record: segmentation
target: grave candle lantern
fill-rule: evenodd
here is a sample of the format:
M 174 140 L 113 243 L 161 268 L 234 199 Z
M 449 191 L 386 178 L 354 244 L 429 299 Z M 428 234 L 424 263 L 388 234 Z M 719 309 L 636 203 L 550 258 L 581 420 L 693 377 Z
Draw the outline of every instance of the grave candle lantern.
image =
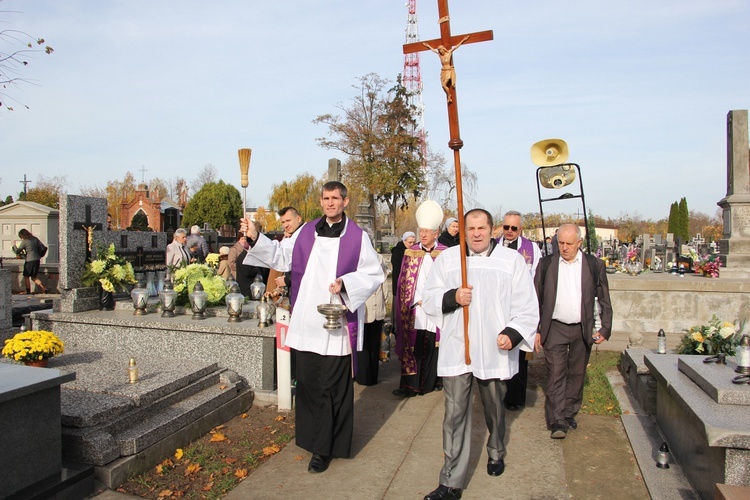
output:
M 204 290 L 202 285 L 199 281 L 194 286 L 193 292 L 189 294 L 189 298 L 192 312 L 193 312 L 192 319 L 196 319 L 200 320 L 205 319 L 205 311 L 207 307 L 207 301 L 208 295 Z
M 736 349 L 736 361 L 737 365 L 736 372 L 745 375 L 750 374 L 750 338 L 747 334 L 743 334 Z
M 131 292 L 131 297 L 133 301 L 134 309 L 134 315 L 143 315 L 147 314 L 147 310 L 148 298 L 150 294 L 148 289 L 147 289 L 142 281 L 139 281 L 136 286 Z
M 669 463 L 669 456 L 670 454 L 668 446 L 666 442 L 663 442 L 658 451 L 657 455 L 657 459 L 656 466 L 662 469 L 666 469 L 670 468 Z
M 259 320 L 258 326 L 264 328 L 269 326 L 269 316 L 270 314 L 269 309 L 269 305 L 266 300 L 265 296 L 262 296 L 257 306 L 257 312 Z
M 163 290 L 160 293 L 160 298 L 162 309 L 162 317 L 174 317 L 175 315 L 174 311 L 175 309 L 177 294 L 174 290 L 173 285 L 171 281 L 165 281 Z
M 236 282 L 231 285 L 229 293 L 226 295 L 225 300 L 229 317 L 228 322 L 241 322 L 242 309 L 244 302 L 244 298 L 237 283 Z

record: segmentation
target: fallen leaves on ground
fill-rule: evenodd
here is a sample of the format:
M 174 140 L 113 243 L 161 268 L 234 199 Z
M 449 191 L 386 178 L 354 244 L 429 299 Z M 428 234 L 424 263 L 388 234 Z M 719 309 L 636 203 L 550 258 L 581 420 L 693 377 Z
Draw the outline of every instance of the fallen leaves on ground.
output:
M 264 456 L 270 456 L 275 454 L 279 452 L 280 448 L 277 444 L 273 444 L 273 445 L 266 447 L 263 448 L 263 452 Z
M 187 466 L 185 472 L 185 476 L 188 476 L 193 474 L 201 470 L 201 468 L 200 464 L 194 463 Z
M 210 440 L 210 442 L 219 442 L 224 441 L 227 439 L 225 435 L 221 433 L 216 433 L 214 434 L 213 434 Z

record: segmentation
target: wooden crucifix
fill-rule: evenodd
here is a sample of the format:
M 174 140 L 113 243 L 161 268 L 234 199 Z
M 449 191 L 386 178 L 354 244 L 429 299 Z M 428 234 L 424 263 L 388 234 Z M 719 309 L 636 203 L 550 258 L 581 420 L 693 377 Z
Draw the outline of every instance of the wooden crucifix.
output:
M 102 223 L 95 223 L 91 221 L 91 205 L 86 204 L 85 207 L 85 222 L 77 222 L 73 224 L 73 230 L 82 230 L 86 231 L 86 262 L 90 262 L 92 252 L 94 231 L 102 231 Z
M 448 145 L 453 151 L 456 181 L 457 215 L 459 226 L 459 238 L 461 250 L 461 267 L 462 287 L 467 288 L 466 253 L 466 245 L 462 187 L 462 181 L 460 153 L 463 143 L 460 137 L 456 89 L 456 75 L 453 63 L 453 53 L 460 45 L 493 40 L 493 32 L 490 30 L 455 36 L 451 35 L 448 5 L 448 0 L 438 0 L 438 22 L 440 26 L 440 38 L 426 41 L 407 44 L 403 46 L 404 54 L 430 50 L 439 55 L 441 62 L 441 85 L 446 94 L 449 123 L 450 139 Z M 463 306 L 464 321 L 465 360 L 467 365 L 471 365 L 468 330 L 469 319 L 468 312 L 468 306 Z

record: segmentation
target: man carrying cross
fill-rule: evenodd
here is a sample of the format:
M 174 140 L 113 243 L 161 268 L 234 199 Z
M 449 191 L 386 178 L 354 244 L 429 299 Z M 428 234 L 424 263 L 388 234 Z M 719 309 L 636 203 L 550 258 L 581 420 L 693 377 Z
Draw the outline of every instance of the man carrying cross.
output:
M 473 209 L 466 213 L 464 222 L 469 256 L 467 264 L 467 286 L 463 287 L 459 261 L 463 249 L 458 245 L 445 250 L 435 260 L 425 286 L 422 307 L 430 320 L 440 328 L 441 338 L 438 361 L 438 375 L 442 377 L 445 396 L 445 411 L 443 425 L 444 465 L 440 474 L 440 486 L 425 499 L 460 498 L 464 487 L 470 454 L 471 428 L 471 396 L 473 379 L 476 378 L 489 432 L 487 474 L 498 477 L 505 471 L 505 417 L 503 402 L 506 391 L 506 383 L 518 370 L 518 349 L 522 346 L 533 348 L 539 316 L 538 305 L 533 283 L 525 262 L 518 252 L 498 245 L 491 235 L 493 225 L 491 214 L 483 209 Z M 463 322 L 464 306 L 469 310 L 469 346 L 471 364 L 466 364 Z

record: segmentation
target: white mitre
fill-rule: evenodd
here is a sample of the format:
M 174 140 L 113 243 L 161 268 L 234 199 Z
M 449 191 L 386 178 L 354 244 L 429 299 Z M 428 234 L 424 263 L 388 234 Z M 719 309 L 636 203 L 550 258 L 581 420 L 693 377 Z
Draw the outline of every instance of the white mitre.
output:
M 443 219 L 443 212 L 439 204 L 432 200 L 426 200 L 416 209 L 416 217 L 418 228 L 423 229 L 438 230 Z

